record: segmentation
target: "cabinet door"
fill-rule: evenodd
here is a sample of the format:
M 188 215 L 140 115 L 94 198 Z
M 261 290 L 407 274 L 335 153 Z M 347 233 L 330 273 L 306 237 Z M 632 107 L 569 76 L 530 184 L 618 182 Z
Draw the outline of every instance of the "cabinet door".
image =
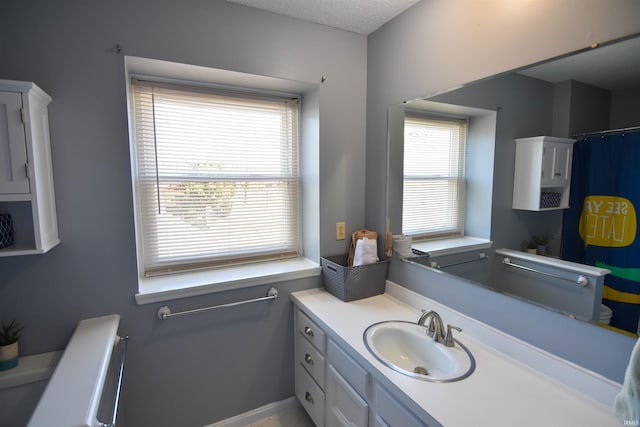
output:
M 544 186 L 564 186 L 570 177 L 570 160 L 571 146 L 567 144 L 545 142 L 543 151 L 541 184 Z
M 25 132 L 21 117 L 22 97 L 20 93 L 12 92 L 0 92 L 0 194 L 27 194 L 30 192 L 29 181 L 27 174 L 27 157 L 25 136 Z
M 367 427 L 368 423 L 368 405 L 335 369 L 330 364 L 327 370 L 325 397 L 326 403 L 326 412 L 325 417 L 326 427 Z
M 570 171 L 572 147 L 571 145 L 563 144 L 559 144 L 555 149 L 554 171 L 553 178 L 554 184 L 564 186 L 570 178 Z
M 383 422 L 376 420 L 378 425 L 400 426 L 405 427 L 425 427 L 431 425 L 441 425 L 434 420 L 429 420 L 428 424 L 421 421 L 405 407 L 385 389 L 380 384 L 376 384 L 376 404 L 375 411 Z
M 541 176 L 541 185 L 553 185 L 554 164 L 555 156 L 555 147 L 549 144 L 544 144 L 543 149 L 542 161 Z
M 374 427 L 389 427 L 389 425 L 378 415 L 376 415 L 374 419 L 373 426 Z

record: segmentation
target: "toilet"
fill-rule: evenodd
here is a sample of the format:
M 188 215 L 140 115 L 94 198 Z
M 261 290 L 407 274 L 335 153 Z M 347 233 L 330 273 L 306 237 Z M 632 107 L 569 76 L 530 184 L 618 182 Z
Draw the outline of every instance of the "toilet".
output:
M 612 316 L 612 309 L 607 306 L 603 304 L 602 303 L 600 309 L 599 322 L 608 325 L 610 324 Z
M 42 395 L 49 380 L 62 354 L 61 350 L 28 356 L 20 358 L 18 366 L 12 369 L 0 372 L 0 420 L 0 426 L 7 427 L 24 427 L 28 421 Z

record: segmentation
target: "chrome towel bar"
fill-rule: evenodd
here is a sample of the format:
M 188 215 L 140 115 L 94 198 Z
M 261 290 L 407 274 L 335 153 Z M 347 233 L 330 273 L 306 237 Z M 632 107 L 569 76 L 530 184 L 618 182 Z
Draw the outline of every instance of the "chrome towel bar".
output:
M 484 253 L 479 253 L 477 258 L 456 262 L 451 263 L 443 265 L 439 265 L 435 260 L 430 263 L 430 267 L 439 269 L 458 265 L 474 262 L 484 260 L 490 258 Z
M 122 353 L 118 370 L 117 379 L 113 401 L 113 407 L 110 422 L 107 423 L 103 422 L 99 423 L 101 427 L 115 427 L 119 403 L 121 389 L 124 372 L 125 362 L 129 339 L 128 335 L 124 337 L 119 339 L 119 343 L 122 343 Z
M 157 316 L 160 320 L 164 320 L 170 317 L 196 313 L 216 309 L 218 308 L 231 307 L 251 303 L 270 300 L 277 299 L 278 295 L 278 290 L 274 287 L 269 288 L 265 297 L 258 298 L 211 306 L 202 308 L 173 313 L 167 305 L 160 307 L 157 312 Z
M 512 263 L 508 257 L 505 257 L 502 262 L 504 264 L 513 267 L 532 272 L 546 276 L 574 283 L 580 286 L 585 287 L 589 284 L 589 279 L 583 275 L 579 275 L 576 280 L 570 279 L 553 274 L 531 268 L 517 264 Z

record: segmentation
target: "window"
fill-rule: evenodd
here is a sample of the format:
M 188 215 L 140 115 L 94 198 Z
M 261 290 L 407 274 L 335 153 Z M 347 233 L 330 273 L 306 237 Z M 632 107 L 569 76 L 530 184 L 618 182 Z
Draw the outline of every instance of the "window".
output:
M 203 88 L 139 80 L 132 80 L 133 127 L 132 160 L 139 265 L 145 277 L 175 272 L 299 256 L 298 97 L 284 97 L 224 89 Z
M 429 117 L 407 111 L 404 124 L 404 143 L 402 232 L 418 240 L 422 239 L 464 235 L 465 189 L 464 163 L 465 157 L 466 121 L 454 119 Z

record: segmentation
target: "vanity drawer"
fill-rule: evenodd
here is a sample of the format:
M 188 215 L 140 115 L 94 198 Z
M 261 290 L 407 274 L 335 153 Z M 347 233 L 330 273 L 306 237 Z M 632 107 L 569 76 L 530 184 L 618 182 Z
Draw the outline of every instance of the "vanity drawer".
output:
M 325 396 L 323 391 L 315 382 L 304 368 L 296 363 L 295 379 L 296 377 L 296 395 L 298 399 L 315 424 L 315 425 L 320 427 L 324 426 Z
M 296 326 L 298 331 L 310 341 L 320 352 L 324 354 L 326 349 L 325 344 L 325 334 L 323 330 L 319 327 L 305 315 L 302 311 L 298 310 L 297 313 Z
M 367 385 L 368 373 L 354 360 L 348 355 L 333 341 L 329 339 L 327 356 L 330 366 L 331 364 L 361 396 L 367 396 Z
M 325 386 L 325 357 L 307 340 L 299 334 L 296 335 L 296 360 L 298 364 L 302 365 L 318 384 L 323 390 Z

